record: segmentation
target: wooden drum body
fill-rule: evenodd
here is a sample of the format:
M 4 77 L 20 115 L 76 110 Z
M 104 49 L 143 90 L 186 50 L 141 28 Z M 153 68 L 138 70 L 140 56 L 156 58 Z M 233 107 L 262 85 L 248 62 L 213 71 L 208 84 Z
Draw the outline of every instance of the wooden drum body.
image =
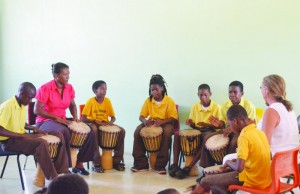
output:
M 47 141 L 49 146 L 49 150 L 50 158 L 53 160 L 55 160 L 58 152 L 58 145 L 59 147 L 60 140 L 57 136 L 51 135 L 44 135 L 38 138 L 41 138 Z
M 197 130 L 191 129 L 184 129 L 179 132 L 180 141 L 180 145 L 182 153 L 186 156 L 186 159 L 185 166 L 189 166 L 193 159 L 193 155 L 194 155 L 197 153 L 199 145 L 200 145 L 200 138 L 201 132 Z M 195 165 L 191 168 L 189 176 L 198 176 L 199 174 L 198 167 L 199 166 Z
M 149 155 L 150 166 L 153 170 L 155 167 L 156 160 L 157 156 L 157 152 L 161 149 L 160 148 L 162 137 L 163 130 L 161 127 L 149 126 L 150 127 L 145 127 L 141 129 L 140 134 L 143 140 L 146 151 L 147 151 L 150 153 Z
M 229 143 L 229 139 L 228 137 L 224 137 L 223 134 L 218 134 L 213 136 L 208 139 L 205 145 L 213 159 L 214 159 L 216 163 L 221 164 L 224 156 L 227 154 L 227 147 Z
M 108 125 L 106 126 L 100 126 L 99 129 L 99 144 L 100 146 L 103 150 L 101 161 L 102 166 L 104 170 L 108 170 L 113 168 L 113 164 L 112 151 L 116 146 L 119 140 L 119 135 L 121 130 L 118 126 L 112 125 Z
M 38 137 L 47 141 L 49 146 L 49 150 L 50 158 L 53 160 L 55 160 L 58 152 L 58 148 L 59 146 L 60 140 L 57 136 L 51 135 L 44 135 L 40 137 Z M 37 163 L 37 170 L 34 179 L 34 183 L 36 186 L 43 187 L 45 183 L 45 178 L 44 174 L 41 169 L 39 163 Z
M 90 128 L 88 125 L 82 122 L 72 122 L 69 126 L 71 132 L 71 136 L 70 145 L 72 149 L 70 150 L 71 154 L 72 167 L 74 167 L 76 165 L 78 149 L 84 144 L 89 134 L 91 129 Z

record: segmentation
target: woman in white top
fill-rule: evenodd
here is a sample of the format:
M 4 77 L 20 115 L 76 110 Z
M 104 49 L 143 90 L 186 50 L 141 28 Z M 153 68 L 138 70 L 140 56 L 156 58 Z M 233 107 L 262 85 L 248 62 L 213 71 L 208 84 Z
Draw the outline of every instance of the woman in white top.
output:
M 299 144 L 298 132 L 297 117 L 293 110 L 292 105 L 286 98 L 286 87 L 284 79 L 278 75 L 270 75 L 263 78 L 261 89 L 262 94 L 268 108 L 265 111 L 262 120 L 258 124 L 258 128 L 264 131 L 268 139 L 271 149 L 272 154 L 273 156 L 276 152 L 288 150 L 297 147 Z

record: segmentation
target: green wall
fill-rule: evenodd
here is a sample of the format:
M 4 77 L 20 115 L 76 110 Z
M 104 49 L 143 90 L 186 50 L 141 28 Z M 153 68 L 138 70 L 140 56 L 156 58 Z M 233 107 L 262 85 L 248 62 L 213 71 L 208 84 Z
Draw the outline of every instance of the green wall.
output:
M 296 0 L 287 1 L 277 0 L 261 1 L 257 0 L 247 1 L 234 0 L 230 1 L 218 0 L 207 1 L 201 0 L 190 1 L 168 0 L 164 1 L 152 0 L 107 1 L 101 0 L 55 0 L 51 1 L 29 0 L 0 0 L 2 4 L 1 53 L 1 74 L 3 78 L 1 85 L 3 93 L 0 97 L 2 101 L 14 95 L 20 83 L 24 81 L 31 81 L 38 87 L 51 79 L 51 64 L 59 61 L 67 63 L 70 67 L 71 73 L 70 82 L 76 90 L 76 104 L 82 104 L 92 95 L 91 86 L 95 80 L 104 79 L 108 85 L 107 95 L 112 101 L 116 113 L 117 123 L 127 129 L 126 151 L 130 152 L 134 128 L 139 124 L 138 117 L 141 106 L 148 94 L 148 88 L 149 80 L 152 74 L 159 73 L 163 75 L 168 84 L 168 93 L 179 105 L 181 128 L 185 128 L 184 122 L 192 105 L 198 100 L 196 95 L 198 84 L 207 83 L 211 86 L 214 100 L 221 104 L 228 98 L 227 89 L 230 82 L 234 80 L 241 80 L 245 86 L 245 97 L 252 101 L 257 107 L 265 108 L 259 87 L 264 76 L 275 73 L 282 75 L 287 81 L 287 98 L 293 102 L 296 112 L 300 114 L 300 96 L 298 87 L 300 70 L 300 57 L 299 53 L 300 37 L 300 1 Z

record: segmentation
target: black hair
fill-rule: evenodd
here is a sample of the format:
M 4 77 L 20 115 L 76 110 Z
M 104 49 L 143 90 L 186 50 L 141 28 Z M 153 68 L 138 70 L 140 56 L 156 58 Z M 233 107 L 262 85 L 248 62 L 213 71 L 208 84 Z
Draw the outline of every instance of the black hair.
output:
M 92 89 L 93 91 L 98 89 L 102 84 L 106 84 L 106 82 L 102 80 L 97 80 L 99 81 L 95 81 L 92 86 Z
M 232 86 L 239 87 L 241 92 L 243 92 L 243 84 L 239 81 L 234 81 L 230 83 L 229 86 L 229 87 Z
M 228 120 L 239 119 L 247 119 L 248 117 L 247 113 L 245 109 L 245 108 L 240 105 L 233 105 L 228 109 L 227 114 L 227 118 Z
M 176 189 L 172 188 L 168 188 L 168 189 L 163 190 L 157 193 L 158 194 L 179 194 L 179 193 Z
M 157 84 L 162 87 L 163 87 L 164 90 L 163 94 L 163 98 L 166 94 L 167 95 L 166 83 L 163 77 L 159 74 L 156 74 L 152 75 L 150 80 L 149 87 L 149 97 L 151 102 L 153 96 L 151 94 L 151 85 L 153 84 Z
M 84 179 L 78 175 L 74 174 L 65 174 L 67 175 L 60 176 L 55 178 L 50 184 L 47 190 L 47 194 L 87 194 L 89 193 L 89 189 L 88 185 Z
M 207 84 L 201 84 L 200 86 L 199 84 L 198 91 L 202 89 L 205 89 L 209 91 L 210 93 L 210 86 Z
M 60 73 L 62 69 L 67 68 L 69 68 L 69 66 L 63 63 L 59 62 L 51 65 L 52 67 L 52 74 L 54 75 L 55 74 L 59 74 Z
M 20 84 L 19 88 L 18 92 L 19 90 L 19 93 L 28 93 L 33 90 L 36 91 L 36 89 L 34 85 L 30 82 L 24 82 Z

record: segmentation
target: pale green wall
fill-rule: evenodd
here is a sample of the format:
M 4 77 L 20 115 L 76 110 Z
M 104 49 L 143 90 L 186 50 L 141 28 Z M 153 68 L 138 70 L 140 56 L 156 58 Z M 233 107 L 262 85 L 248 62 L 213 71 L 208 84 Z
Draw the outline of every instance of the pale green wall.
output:
M 300 69 L 300 37 L 300 0 L 294 0 L 288 1 L 276 0 L 263 1 L 259 0 L 245 1 L 204 0 L 190 1 L 168 0 L 163 1 L 153 0 L 117 0 L 113 1 L 93 0 L 53 0 L 49 1 L 33 0 L 1 0 L 3 12 L 1 34 L 2 55 L 1 60 L 3 80 L 1 84 L 4 93 L 1 97 L 1 101 L 14 95 L 20 82 L 31 80 L 37 87 L 51 79 L 51 64 L 60 61 L 67 63 L 70 67 L 71 73 L 70 83 L 76 88 L 76 104 L 84 103 L 92 95 L 91 86 L 96 79 L 104 79 L 108 84 L 108 91 L 107 96 L 111 98 L 115 109 L 118 124 L 122 126 L 127 130 L 126 144 L 126 151 L 130 152 L 132 148 L 133 132 L 138 123 L 139 112 L 143 102 L 148 95 L 148 84 L 150 76 L 155 73 L 159 73 L 164 76 L 168 84 L 168 94 L 179 104 L 180 118 L 182 127 L 192 104 L 197 101 L 196 91 L 199 84 L 205 82 L 211 86 L 214 100 L 221 103 L 227 99 L 227 92 L 228 84 L 235 79 L 243 82 L 245 86 L 245 96 L 259 107 L 265 108 L 259 88 L 263 76 L 274 73 L 278 73 L 286 79 L 288 97 L 294 104 L 297 113 L 300 113 L 300 96 L 298 88 Z

